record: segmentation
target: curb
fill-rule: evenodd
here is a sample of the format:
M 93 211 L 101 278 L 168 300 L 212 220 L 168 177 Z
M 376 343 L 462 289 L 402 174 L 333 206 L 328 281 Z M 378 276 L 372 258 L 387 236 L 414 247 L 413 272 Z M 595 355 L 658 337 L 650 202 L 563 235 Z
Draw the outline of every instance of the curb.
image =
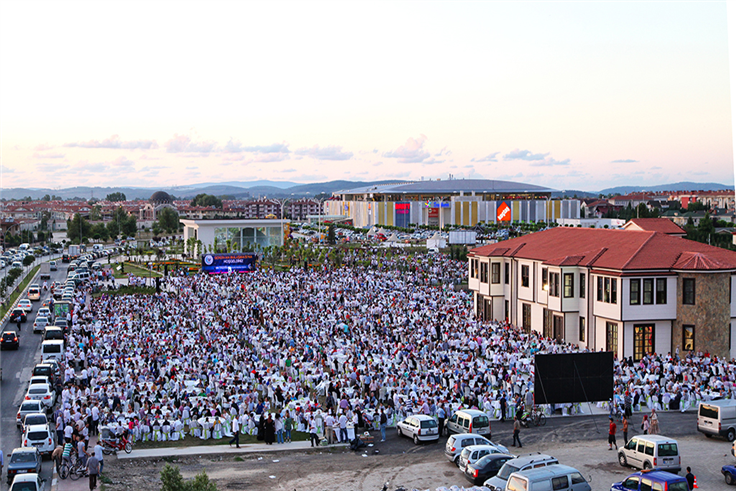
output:
M 3 325 L 9 318 L 11 314 L 13 309 L 17 306 L 18 302 L 23 298 L 20 294 L 16 300 L 3 317 L 0 321 L 0 325 Z M 29 282 L 30 285 L 40 274 L 40 268 L 39 271 L 33 276 Z M 19 286 L 23 282 L 26 278 L 20 280 Z M 34 267 L 36 266 L 31 266 Z
M 286 452 L 298 452 L 323 450 L 335 448 L 348 448 L 350 444 L 344 443 L 340 443 L 329 445 L 319 445 L 316 447 L 294 447 L 279 445 L 274 443 L 274 445 L 264 448 L 260 446 L 265 444 L 242 444 L 241 448 L 227 447 L 223 445 L 179 447 L 166 447 L 142 450 L 133 450 L 132 454 L 118 453 L 117 460 L 150 459 L 172 457 L 186 457 L 204 455 L 235 455 Z M 172 451 L 158 455 L 148 455 L 147 452 L 152 451 L 162 451 L 170 449 Z M 259 445 L 259 448 L 253 448 L 254 445 Z M 142 455 L 134 455 L 138 452 Z

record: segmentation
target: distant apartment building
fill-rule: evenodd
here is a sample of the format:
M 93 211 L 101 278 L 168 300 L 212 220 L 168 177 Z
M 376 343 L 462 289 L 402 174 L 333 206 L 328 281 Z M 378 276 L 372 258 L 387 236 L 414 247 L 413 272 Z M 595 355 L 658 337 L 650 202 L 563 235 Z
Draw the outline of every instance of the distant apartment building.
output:
M 321 214 L 320 211 L 320 204 L 317 200 L 305 198 L 302 199 L 294 200 L 287 202 L 286 207 L 288 215 L 292 220 L 302 222 L 307 221 L 307 217 Z
M 615 230 L 560 227 L 473 249 L 469 254 L 469 287 L 473 292 L 476 315 L 487 319 L 508 320 L 528 331 L 534 330 L 550 338 L 595 350 L 612 351 L 619 358 L 632 357 L 635 361 L 647 353 L 667 354 L 676 352 L 699 351 L 730 358 L 736 356 L 736 252 L 681 238 L 679 230 L 671 229 L 676 235 L 660 232 L 661 223 L 637 223 L 624 230 Z

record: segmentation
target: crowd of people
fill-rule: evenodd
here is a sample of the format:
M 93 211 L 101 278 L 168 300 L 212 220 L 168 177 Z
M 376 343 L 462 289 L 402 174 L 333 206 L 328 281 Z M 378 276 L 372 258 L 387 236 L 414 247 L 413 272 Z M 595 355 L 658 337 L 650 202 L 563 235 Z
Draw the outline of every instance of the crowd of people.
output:
M 84 289 L 78 290 L 66 352 L 61 405 L 55 416 L 59 436 L 83 441 L 105 424 L 140 440 L 177 440 L 189 435 L 200 438 L 223 438 L 248 433 L 268 443 L 288 443 L 294 430 L 310 433 L 313 446 L 323 438 L 345 441 L 364 428 L 384 429 L 407 414 L 422 413 L 447 418 L 460 406 L 485 410 L 491 418 L 508 418 L 533 404 L 533 355 L 581 350 L 577 345 L 560 344 L 534 331 L 528 333 L 505 322 L 483 321 L 474 314 L 472 295 L 454 287 L 467 277 L 467 264 L 439 254 L 413 254 L 358 250 L 347 254 L 342 267 L 296 268 L 284 272 L 265 269 L 246 274 L 204 275 L 169 275 L 159 295 L 103 295 L 86 302 Z M 620 405 L 627 413 L 644 408 L 685 409 L 701 398 L 733 397 L 734 364 L 701 353 L 673 354 L 615 361 L 615 396 L 610 408 Z M 546 406 L 548 413 L 558 408 Z

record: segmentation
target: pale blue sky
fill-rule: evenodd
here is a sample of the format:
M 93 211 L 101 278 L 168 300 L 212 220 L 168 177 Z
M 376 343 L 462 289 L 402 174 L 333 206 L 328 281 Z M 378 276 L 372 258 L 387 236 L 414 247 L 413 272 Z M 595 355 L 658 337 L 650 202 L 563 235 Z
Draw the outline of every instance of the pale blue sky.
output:
M 659 184 L 684 180 L 733 183 L 733 167 L 726 3 L 254 2 L 33 2 L 7 0 L 0 5 L 0 121 L 2 132 L 2 187 L 101 185 L 171 186 L 199 182 L 263 179 L 298 181 L 444 178 L 448 175 L 516 180 L 564 189 L 596 190 L 616 184 Z

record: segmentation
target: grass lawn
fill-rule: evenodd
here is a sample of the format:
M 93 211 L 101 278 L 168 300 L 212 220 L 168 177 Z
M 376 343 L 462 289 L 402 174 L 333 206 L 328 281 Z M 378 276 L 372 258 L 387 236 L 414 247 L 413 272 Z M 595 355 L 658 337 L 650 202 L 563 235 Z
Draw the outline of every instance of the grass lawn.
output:
M 143 277 L 160 277 L 164 276 L 160 273 L 155 271 L 149 271 L 148 269 L 140 267 L 129 262 L 125 262 L 124 267 L 125 273 L 117 269 L 118 265 L 111 265 L 113 268 L 113 273 L 115 278 L 127 278 L 128 274 L 132 274 L 136 276 Z
M 231 438 L 224 437 L 218 440 L 212 439 L 203 440 L 199 438 L 188 435 L 184 438 L 176 441 L 156 442 L 151 441 L 145 442 L 139 441 L 134 444 L 134 449 L 174 448 L 197 446 L 227 446 Z M 258 440 L 255 436 L 240 434 L 240 445 L 249 444 L 264 443 Z M 292 431 L 292 441 L 309 441 L 309 434 L 307 433 Z
M 9 309 L 13 304 L 25 290 L 38 271 L 41 265 L 36 265 L 17 288 L 14 293 L 9 296 L 4 304 L 0 308 L 0 319 L 7 313 Z

